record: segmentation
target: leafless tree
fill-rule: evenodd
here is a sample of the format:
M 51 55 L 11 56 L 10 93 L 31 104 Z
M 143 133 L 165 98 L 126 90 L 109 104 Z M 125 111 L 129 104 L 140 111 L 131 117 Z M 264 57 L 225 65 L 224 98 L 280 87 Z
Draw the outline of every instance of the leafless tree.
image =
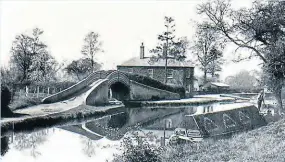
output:
M 24 34 L 17 35 L 14 41 L 13 42 L 11 50 L 12 55 L 11 58 L 11 66 L 16 68 L 19 72 L 19 80 L 20 82 L 29 81 L 27 82 L 36 81 L 41 81 L 45 79 L 43 78 L 47 78 L 50 79 L 51 77 L 47 75 L 55 71 L 55 67 L 58 65 L 56 61 L 49 53 L 47 49 L 47 45 L 43 42 L 40 39 L 40 38 L 44 32 L 40 29 L 38 28 L 34 28 L 36 29 L 33 29 L 32 35 Z
M 84 39 L 84 43 L 82 49 L 82 53 L 85 57 L 90 59 L 91 61 L 91 71 L 93 72 L 95 69 L 95 57 L 98 52 L 103 52 L 102 48 L 101 50 L 102 43 L 103 42 L 99 41 L 99 34 L 94 32 L 89 32 Z
M 243 48 L 251 50 L 250 55 L 240 54 L 236 60 L 239 61 L 256 57 L 260 58 L 263 62 L 264 67 L 264 71 L 269 79 L 269 81 L 276 81 L 282 85 L 275 87 L 276 84 L 267 84 L 274 92 L 278 100 L 279 107 L 281 108 L 282 102 L 280 99 L 281 89 L 280 87 L 284 86 L 284 78 L 273 74 L 274 70 L 272 69 L 277 69 L 282 70 L 282 68 L 279 69 L 278 66 L 284 65 L 284 61 L 282 61 L 282 55 L 276 53 L 280 53 L 280 45 L 284 42 L 285 32 L 285 1 L 267 1 L 259 2 L 257 1 L 253 2 L 252 7 L 235 10 L 231 7 L 230 1 L 222 0 L 217 0 L 213 1 L 209 1 L 198 6 L 198 13 L 207 17 L 206 26 L 205 27 L 216 31 L 229 41 L 237 45 L 237 49 Z M 276 57 L 280 57 L 277 60 Z M 272 55 L 273 52 L 274 58 Z
M 215 32 L 215 31 L 211 29 L 205 28 L 204 27 L 205 24 L 199 24 L 197 28 L 197 29 L 193 43 L 193 45 L 191 48 L 193 53 L 195 54 L 200 65 L 200 67 L 204 74 L 203 80 L 204 84 L 207 82 L 207 74 L 209 73 L 214 77 L 216 73 L 216 72 L 221 71 L 221 65 L 224 61 L 222 59 L 223 55 L 222 51 L 224 47 L 224 43 L 219 36 L 219 34 Z

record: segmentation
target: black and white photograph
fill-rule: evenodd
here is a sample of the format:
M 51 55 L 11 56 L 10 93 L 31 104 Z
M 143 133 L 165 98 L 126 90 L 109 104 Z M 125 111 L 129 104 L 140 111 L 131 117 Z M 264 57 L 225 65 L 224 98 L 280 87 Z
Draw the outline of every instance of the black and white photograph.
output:
M 5 162 L 285 162 L 285 1 L 281 0 L 61 0 L 0 0 L 0 27 L 1 137 L 1 154 L 0 161 Z

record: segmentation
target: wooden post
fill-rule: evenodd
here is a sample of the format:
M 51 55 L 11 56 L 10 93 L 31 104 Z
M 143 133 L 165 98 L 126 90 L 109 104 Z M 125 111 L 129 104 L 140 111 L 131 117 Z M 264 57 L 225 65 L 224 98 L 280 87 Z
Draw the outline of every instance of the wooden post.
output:
M 165 133 L 166 129 L 166 120 L 164 120 L 164 131 L 163 142 L 163 146 L 165 146 L 165 144 L 166 132 Z
M 49 88 L 48 86 L 47 93 L 49 95 L 50 86 Z
M 14 138 L 14 122 L 12 122 L 12 139 L 11 140 L 13 144 Z
M 26 94 L 24 95 L 28 96 L 29 90 L 27 86 L 26 87 Z
M 36 95 L 38 99 L 39 95 L 39 86 L 37 86 L 37 95 Z

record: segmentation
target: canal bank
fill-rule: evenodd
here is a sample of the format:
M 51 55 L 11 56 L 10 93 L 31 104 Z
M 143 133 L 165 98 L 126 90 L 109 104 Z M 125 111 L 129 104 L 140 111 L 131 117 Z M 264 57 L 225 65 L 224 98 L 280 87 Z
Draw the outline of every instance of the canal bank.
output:
M 64 111 L 52 113 L 43 114 L 39 115 L 29 115 L 31 116 L 26 115 L 21 117 L 15 118 L 7 118 L 1 119 L 1 136 L 11 132 L 32 131 L 36 129 L 42 129 L 54 126 L 58 126 L 67 124 L 78 123 L 83 122 L 81 121 L 91 120 L 102 117 L 108 115 L 124 111 L 124 105 L 113 105 L 98 107 L 97 106 L 95 110 L 93 106 L 84 105 L 80 105 L 80 106 Z
M 233 102 L 237 101 L 237 99 L 233 97 L 231 97 L 220 95 L 201 95 L 199 96 L 195 96 L 192 98 L 183 99 L 177 100 L 168 100 L 150 101 L 130 101 L 125 103 L 126 106 L 129 107 L 146 107 L 153 108 L 172 107 L 191 106 L 193 106 L 208 105 L 219 102 L 223 102 L 227 103 L 229 102 Z
M 100 118 L 100 117 L 124 111 L 125 105 L 121 104 L 117 105 L 110 105 L 98 107 L 90 106 L 86 105 L 82 105 L 74 107 L 68 103 L 62 102 L 64 103 L 47 104 L 43 104 L 16 111 L 18 113 L 27 114 L 21 117 L 7 118 L 1 118 L 1 130 L 4 134 L 12 130 L 15 132 L 23 130 L 27 131 L 32 130 L 36 128 L 42 128 L 49 127 L 57 125 L 61 125 L 72 122 L 76 122 L 77 123 L 84 120 L 85 122 L 87 118 L 93 119 Z M 148 101 L 136 102 L 132 102 L 139 105 L 134 106 L 126 104 L 126 107 L 133 107 L 156 108 L 179 108 L 211 104 L 218 102 L 234 102 L 235 99 L 228 97 L 221 97 L 218 95 L 205 95 L 203 96 L 198 96 L 193 98 L 177 100 Z

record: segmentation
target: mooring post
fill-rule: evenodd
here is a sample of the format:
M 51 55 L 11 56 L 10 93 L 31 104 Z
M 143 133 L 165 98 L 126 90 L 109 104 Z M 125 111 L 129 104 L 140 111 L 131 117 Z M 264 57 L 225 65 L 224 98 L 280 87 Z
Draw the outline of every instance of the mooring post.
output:
M 163 146 L 165 146 L 166 137 L 165 133 L 166 135 L 166 120 L 164 120 L 164 131 L 163 142 Z
M 39 95 L 39 86 L 37 86 L 37 95 L 36 95 L 38 99 Z
M 12 122 L 12 139 L 11 140 L 13 144 L 14 138 L 14 122 Z
M 27 85 L 26 87 L 26 94 L 24 95 L 28 96 L 29 91 Z

